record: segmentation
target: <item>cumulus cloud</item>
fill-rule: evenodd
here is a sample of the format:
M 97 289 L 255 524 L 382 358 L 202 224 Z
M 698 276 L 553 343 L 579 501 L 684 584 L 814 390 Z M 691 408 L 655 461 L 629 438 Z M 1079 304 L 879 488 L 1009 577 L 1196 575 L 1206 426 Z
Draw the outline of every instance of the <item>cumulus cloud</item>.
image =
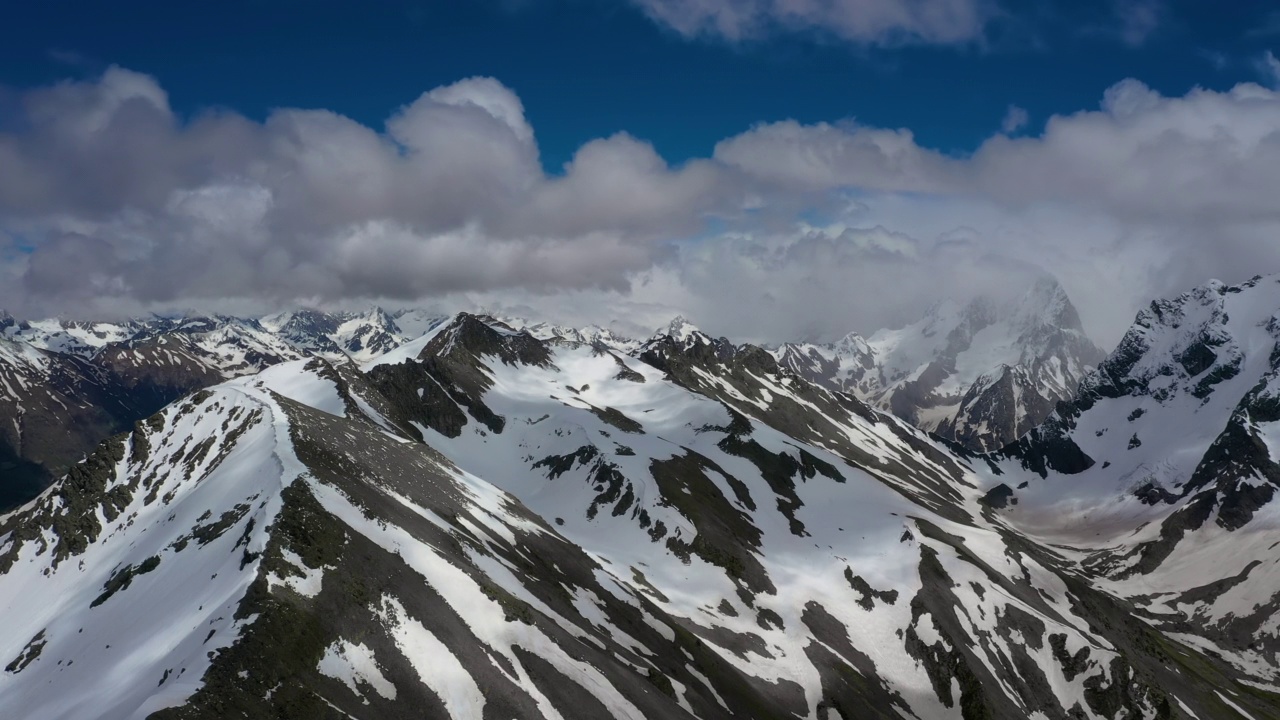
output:
M 1270 199 L 1280 178 L 1280 93 L 1246 82 L 1224 93 L 1198 89 L 1180 97 L 1165 97 L 1131 79 L 1108 89 L 1099 109 L 1051 118 L 1040 136 L 1012 138 L 996 134 L 967 158 L 949 157 L 918 145 L 909 133 L 856 126 L 804 125 L 788 122 L 757 127 L 716 147 L 716 159 L 775 187 L 856 186 L 862 212 L 850 221 L 879 224 L 930 242 L 964 227 L 968 257 L 1001 257 L 1039 265 L 1061 275 L 1093 328 L 1106 343 L 1115 339 L 1145 299 L 1202 283 L 1211 275 L 1237 281 L 1258 272 L 1280 272 L 1280 207 Z M 912 264 L 915 282 L 897 282 L 901 295 L 929 295 L 935 277 L 948 273 L 948 265 Z
M 1121 40 L 1126 44 L 1134 47 L 1142 45 L 1159 27 L 1165 11 L 1163 0 L 1116 0 L 1115 11 L 1120 23 L 1119 31 Z
M 630 272 L 649 267 L 671 239 L 700 228 L 699 215 L 719 203 L 743 203 L 710 162 L 671 168 L 646 143 L 624 134 L 584 145 L 560 177 L 544 174 L 533 133 L 518 96 L 492 78 L 473 78 L 429 91 L 392 114 L 381 131 L 325 110 L 281 109 L 259 124 L 230 112 L 209 113 L 186 123 L 173 115 L 164 92 L 151 77 L 113 67 L 94 81 L 64 83 L 25 94 L 18 129 L 0 134 L 0 223 L 9 238 L 21 237 L 28 250 L 7 254 L 23 265 L 22 284 L 7 287 L 3 302 L 54 308 L 69 299 L 118 298 L 151 304 L 203 298 L 252 297 L 284 301 L 302 297 L 331 301 L 371 296 L 407 299 L 453 291 L 587 286 L 624 287 Z
M 1248 82 L 1225 92 L 1196 89 L 1181 97 L 1165 97 L 1136 80 L 1125 80 L 1106 91 L 1100 109 L 1049 118 L 1042 136 L 1015 138 L 995 134 L 968 157 L 956 158 L 919 146 L 907 130 L 889 131 L 858 126 L 802 125 L 789 121 L 760 126 L 716 146 L 715 158 L 764 182 L 803 187 L 855 186 L 862 189 L 971 196 L 1021 207 L 1042 202 L 1073 203 L 1127 218 L 1164 222 L 1273 221 L 1280 217 L 1280 207 L 1269 200 L 1280 158 L 1280 94 Z
M 1010 105 L 1007 109 L 1005 114 L 1001 122 L 1001 131 L 1007 135 L 1015 133 L 1025 127 L 1029 121 L 1029 114 L 1025 109 L 1015 105 Z
M 960 169 L 957 163 L 938 152 L 920 147 L 908 129 L 889 130 L 867 127 L 850 123 L 838 125 L 823 123 L 805 125 L 790 120 L 757 126 L 746 132 L 718 143 L 714 150 L 714 159 L 768 187 L 821 191 L 835 187 L 855 187 L 865 190 L 901 192 L 931 192 L 943 190 Z
M 164 90 L 148 76 L 113 67 L 95 80 L 63 83 L 22 94 L 19 119 L 0 132 L 0 305 L 27 314 L 193 306 L 261 307 L 299 303 L 430 302 L 542 308 L 556 320 L 654 326 L 680 311 L 716 332 L 763 341 L 831 337 L 910 321 L 935 300 L 1005 287 L 1046 268 L 1060 277 L 1101 343 L 1113 342 L 1149 298 L 1182 290 L 1216 276 L 1229 282 L 1280 269 L 1280 204 L 1280 92 L 1247 82 L 1225 92 L 1198 89 L 1169 98 L 1132 79 L 1112 86 L 1095 109 L 1051 117 L 1038 135 L 995 134 L 968 156 L 923 147 L 908 129 L 874 128 L 853 122 L 760 124 L 719 142 L 710 156 L 671 166 L 645 141 L 624 133 L 584 143 L 559 175 L 542 171 L 536 137 L 518 97 L 495 79 L 473 78 L 423 93 L 373 128 L 326 110 L 281 109 L 260 123 L 223 110 L 184 120 L 172 113 Z
M 1280 61 L 1271 50 L 1267 50 L 1257 62 L 1257 67 L 1264 81 L 1274 88 L 1280 88 Z
M 773 30 L 820 31 L 842 39 L 864 44 L 887 45 L 915 42 L 945 44 L 965 43 L 980 39 L 988 22 L 996 15 L 993 3 L 986 0 L 631 0 L 653 19 L 686 36 L 714 35 L 733 41 L 758 37 Z

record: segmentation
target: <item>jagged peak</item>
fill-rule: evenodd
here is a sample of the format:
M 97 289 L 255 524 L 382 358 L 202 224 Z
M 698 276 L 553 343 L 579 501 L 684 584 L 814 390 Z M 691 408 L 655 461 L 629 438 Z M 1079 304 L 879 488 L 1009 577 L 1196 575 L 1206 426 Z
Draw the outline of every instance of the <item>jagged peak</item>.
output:
M 380 306 L 376 305 L 358 314 L 353 314 L 353 319 L 361 319 L 381 326 L 394 328 L 396 324 L 392 315 Z
M 1173 297 L 1154 300 L 1137 314 L 1134 325 L 1129 332 L 1149 330 L 1164 326 L 1176 329 L 1189 319 L 1195 308 L 1222 309 L 1231 295 L 1258 296 L 1264 309 L 1280 309 L 1280 304 L 1275 304 L 1277 297 L 1261 298 L 1265 293 L 1280 294 L 1280 274 L 1256 276 L 1238 285 L 1229 285 L 1217 279 L 1213 279 L 1204 284 Z M 1211 311 L 1208 315 L 1190 319 L 1200 325 L 1225 323 L 1227 318 L 1223 313 Z
M 400 329 L 393 316 L 378 305 L 359 312 L 342 313 L 338 317 L 339 323 L 334 332 L 341 333 L 363 332 L 370 329 L 376 332 L 380 331 L 394 335 L 400 334 Z
M 550 362 L 550 352 L 545 344 L 525 330 L 517 330 L 491 316 L 459 312 L 434 335 L 420 353 L 419 358 L 432 356 L 449 357 L 461 350 L 475 357 L 496 356 L 507 364 L 545 365 Z
M 854 332 L 850 332 L 842 337 L 833 344 L 838 347 L 867 347 L 867 341 L 860 333 Z
M 271 326 L 278 332 L 291 335 L 324 334 L 334 332 L 342 322 L 331 314 L 315 308 L 299 308 L 278 314 L 269 318 L 264 318 L 264 322 Z
M 683 339 L 694 333 L 701 333 L 700 329 L 682 315 L 676 315 L 666 327 L 665 334 L 669 335 L 677 339 Z
M 1084 332 L 1078 313 L 1065 289 L 1053 275 L 1043 274 L 1035 278 L 1030 285 L 1014 302 L 1009 314 L 1019 325 L 1027 328 L 1041 326 L 1053 327 L 1066 330 Z
M 1086 404 L 1090 397 L 1116 397 L 1122 395 L 1153 395 L 1161 402 L 1185 392 L 1204 402 L 1216 395 L 1218 386 L 1241 373 L 1246 359 L 1260 347 L 1274 348 L 1277 340 L 1272 330 L 1280 327 L 1276 320 L 1280 310 L 1280 274 L 1267 277 L 1258 277 L 1239 285 L 1229 285 L 1215 280 L 1170 298 L 1154 301 L 1140 312 L 1116 348 L 1082 384 Z
M 813 352 L 822 352 L 826 347 L 821 345 L 805 342 L 784 342 L 776 347 L 775 352 L 777 356 L 782 357 L 793 355 L 801 355 Z
M 677 315 L 664 327 L 657 330 L 653 336 L 653 340 L 665 337 L 669 337 L 679 343 L 684 344 L 693 341 L 705 340 L 710 343 L 711 337 L 704 332 L 682 315 Z

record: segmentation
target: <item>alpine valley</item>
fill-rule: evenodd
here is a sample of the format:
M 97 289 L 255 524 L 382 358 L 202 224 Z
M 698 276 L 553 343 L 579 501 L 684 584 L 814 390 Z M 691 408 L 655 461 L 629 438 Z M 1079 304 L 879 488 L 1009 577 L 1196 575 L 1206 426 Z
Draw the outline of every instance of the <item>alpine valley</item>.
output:
M 561 718 L 1072 719 L 1280 720 L 1280 275 L 1232 286 L 1215 282 L 1144 309 L 1109 356 L 1089 342 L 1064 291 L 1046 278 L 1010 298 L 939 305 L 911 326 L 835 342 L 764 348 L 712 337 L 682 319 L 642 341 L 603 328 L 571 328 L 482 314 L 292 312 L 263 318 L 185 316 L 110 323 L 0 320 L 0 484 L 12 509 L 0 517 L 0 717 L 57 720 L 231 718 Z

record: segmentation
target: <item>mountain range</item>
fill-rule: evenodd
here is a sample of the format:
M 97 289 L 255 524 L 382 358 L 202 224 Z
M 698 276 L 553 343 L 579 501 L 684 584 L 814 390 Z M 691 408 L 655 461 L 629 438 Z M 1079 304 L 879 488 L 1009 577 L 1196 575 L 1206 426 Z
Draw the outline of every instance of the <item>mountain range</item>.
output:
M 0 384 L 18 439 L 3 461 L 27 473 L 33 465 L 60 479 L 0 521 L 0 716 L 56 718 L 876 718 L 1252 718 L 1280 718 L 1280 517 L 1273 499 L 1280 472 L 1280 275 L 1233 286 L 1214 283 L 1143 309 L 1117 348 L 1104 358 L 1087 340 L 1057 283 L 1040 281 L 1012 301 L 937 306 L 920 324 L 836 343 L 765 348 L 713 337 L 680 319 L 644 341 L 470 313 L 438 317 L 300 312 L 255 320 L 186 318 L 118 324 L 4 322 Z M 25 454 L 35 437 L 83 415 L 83 438 L 114 431 L 82 460 Z

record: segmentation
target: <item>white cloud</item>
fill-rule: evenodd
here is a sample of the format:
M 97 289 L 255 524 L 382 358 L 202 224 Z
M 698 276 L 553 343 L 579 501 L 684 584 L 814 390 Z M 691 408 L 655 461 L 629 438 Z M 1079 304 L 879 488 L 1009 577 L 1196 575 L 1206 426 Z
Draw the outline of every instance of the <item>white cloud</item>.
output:
M 0 229 L 27 239 L 33 249 L 12 255 L 24 265 L 23 282 L 0 289 L 0 303 L 54 308 L 95 299 L 155 303 L 254 297 L 280 303 L 301 297 L 331 300 L 378 295 L 406 299 L 467 289 L 626 286 L 629 273 L 649 267 L 675 233 L 700 231 L 699 215 L 720 202 L 742 202 L 708 161 L 670 169 L 647 143 L 622 134 L 584 145 L 560 177 L 543 174 L 533 133 L 518 97 L 494 79 L 473 78 L 427 92 L 391 116 L 383 133 L 326 110 L 281 109 L 260 124 L 231 113 L 211 114 L 183 124 L 169 111 L 163 90 L 148 77 L 114 67 L 94 82 L 62 83 L 24 97 L 29 129 L 0 134 Z
M 1280 89 L 1280 61 L 1271 50 L 1267 50 L 1259 60 L 1257 64 L 1258 69 L 1264 81 L 1274 88 Z
M 820 191 L 835 187 L 849 186 L 872 190 L 927 192 L 938 190 L 946 186 L 957 164 L 937 152 L 920 147 L 909 129 L 885 130 L 849 124 L 835 125 L 824 123 L 805 125 L 789 120 L 757 126 L 746 132 L 718 143 L 713 155 L 716 160 L 761 182 L 782 188 Z
M 888 45 L 912 42 L 954 44 L 979 40 L 995 11 L 993 3 L 983 0 L 632 0 L 650 17 L 686 36 L 713 35 L 734 41 L 758 37 L 775 30 L 800 31 L 821 31 L 842 39 L 865 44 Z
M 1007 135 L 1015 133 L 1025 127 L 1029 121 L 1029 114 L 1025 109 L 1015 105 L 1010 105 L 1007 109 L 1006 113 L 1001 122 L 1001 131 Z
M 718 144 L 714 157 L 762 182 L 811 190 L 849 185 L 866 190 L 969 196 L 1019 207 L 1046 202 L 1073 204 L 1131 219 L 1158 222 L 1215 222 L 1280 219 L 1280 206 L 1271 201 L 1273 183 L 1280 179 L 1280 94 L 1253 84 L 1242 84 L 1225 93 L 1196 89 L 1181 97 L 1164 97 L 1137 81 L 1126 80 L 1106 91 L 1101 109 L 1050 118 L 1041 136 L 1013 138 L 995 134 L 967 158 L 954 158 L 918 145 L 908 130 L 889 131 L 858 126 L 802 125 L 789 121 L 758 127 Z
M 1163 0 L 1116 0 L 1115 11 L 1120 23 L 1119 33 L 1121 39 L 1125 44 L 1136 47 L 1142 45 L 1158 28 L 1162 21 L 1165 10 Z

